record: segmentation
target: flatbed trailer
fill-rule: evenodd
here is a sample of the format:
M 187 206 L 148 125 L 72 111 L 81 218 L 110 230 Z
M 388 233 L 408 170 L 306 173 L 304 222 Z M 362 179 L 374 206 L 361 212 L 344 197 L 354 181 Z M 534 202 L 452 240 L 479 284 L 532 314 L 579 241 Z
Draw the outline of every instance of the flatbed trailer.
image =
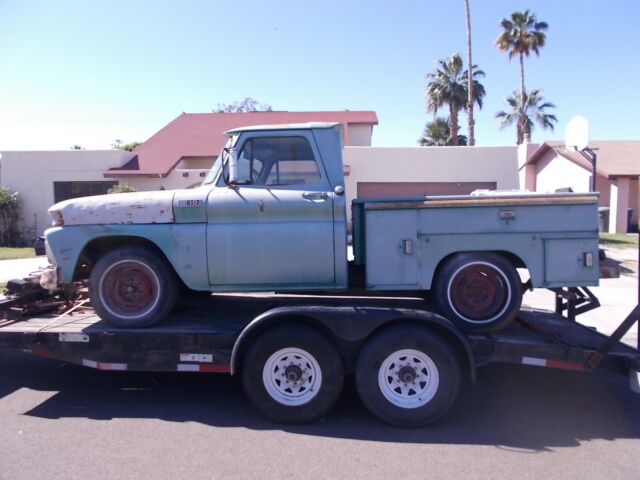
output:
M 618 340 L 638 319 L 640 311 L 637 307 L 611 338 L 553 312 L 521 308 L 517 319 L 511 326 L 497 333 L 463 334 L 453 324 L 433 313 L 430 305 L 421 299 L 376 299 L 253 294 L 249 295 L 215 295 L 183 301 L 168 319 L 155 327 L 136 329 L 117 329 L 101 321 L 92 309 L 81 302 L 64 314 L 51 313 L 25 318 L 0 320 L 0 348 L 23 350 L 44 356 L 101 370 L 240 373 L 248 396 L 257 408 L 271 419 L 282 422 L 300 422 L 314 419 L 326 413 L 338 398 L 345 373 L 354 373 L 357 387 L 364 404 L 380 419 L 396 425 L 413 426 L 431 422 L 443 415 L 456 398 L 463 373 L 475 382 L 476 369 L 490 363 L 498 362 L 583 371 L 597 371 L 629 376 L 632 389 L 640 393 L 640 351 Z

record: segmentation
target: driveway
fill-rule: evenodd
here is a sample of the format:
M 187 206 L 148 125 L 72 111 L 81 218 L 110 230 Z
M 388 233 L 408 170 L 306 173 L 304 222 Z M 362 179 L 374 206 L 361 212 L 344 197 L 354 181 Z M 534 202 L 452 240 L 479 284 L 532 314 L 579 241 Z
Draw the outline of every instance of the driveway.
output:
M 46 256 L 39 256 L 32 258 L 22 259 L 4 260 L 0 261 L 0 283 L 5 283 L 9 280 L 27 276 L 32 272 L 37 271 L 49 264 Z

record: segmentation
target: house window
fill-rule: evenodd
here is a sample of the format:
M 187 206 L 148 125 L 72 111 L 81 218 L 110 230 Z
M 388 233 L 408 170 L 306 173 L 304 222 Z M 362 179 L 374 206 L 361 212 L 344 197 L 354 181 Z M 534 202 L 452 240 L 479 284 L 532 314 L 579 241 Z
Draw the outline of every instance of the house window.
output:
M 108 189 L 119 184 L 117 181 L 71 181 L 67 182 L 54 182 L 54 199 L 55 203 L 74 198 L 96 195 L 106 194 Z

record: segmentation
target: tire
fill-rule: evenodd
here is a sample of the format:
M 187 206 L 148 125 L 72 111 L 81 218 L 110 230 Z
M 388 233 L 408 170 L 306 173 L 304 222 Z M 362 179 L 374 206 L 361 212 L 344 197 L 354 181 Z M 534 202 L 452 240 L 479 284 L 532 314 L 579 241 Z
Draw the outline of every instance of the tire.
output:
M 500 330 L 509 325 L 518 313 L 522 300 L 522 290 L 520 278 L 514 267 L 502 256 L 491 253 L 464 253 L 453 256 L 440 268 L 434 282 L 434 300 L 440 312 L 462 330 L 468 332 L 492 332 Z
M 425 328 L 409 326 L 403 326 L 382 332 L 369 341 L 360 353 L 357 361 L 355 375 L 357 389 L 362 402 L 371 413 L 386 423 L 404 427 L 416 427 L 434 422 L 448 411 L 458 396 L 461 380 L 460 364 L 450 346 L 437 334 Z
M 251 344 L 243 362 L 242 375 L 245 393 L 254 406 L 266 417 L 278 423 L 302 423 L 314 420 L 326 414 L 333 406 L 341 394 L 344 378 L 344 366 L 337 349 L 329 340 L 311 328 L 295 325 L 275 327 L 266 331 Z
M 98 260 L 91 271 L 89 289 L 91 303 L 99 317 L 110 325 L 122 328 L 133 328 L 148 327 L 161 321 L 169 314 L 175 303 L 177 295 L 177 286 L 175 277 L 172 271 L 158 255 L 146 248 L 138 246 L 127 246 L 110 251 Z

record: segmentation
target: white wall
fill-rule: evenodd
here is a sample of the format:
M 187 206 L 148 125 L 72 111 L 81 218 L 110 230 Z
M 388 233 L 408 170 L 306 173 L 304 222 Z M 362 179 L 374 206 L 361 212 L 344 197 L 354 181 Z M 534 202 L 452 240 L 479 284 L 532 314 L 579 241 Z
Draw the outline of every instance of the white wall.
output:
M 537 163 L 537 172 L 536 191 L 540 192 L 551 193 L 555 192 L 557 189 L 570 187 L 575 192 L 588 192 L 590 188 L 590 180 L 591 176 L 590 172 L 567 159 L 561 156 L 548 156 Z
M 102 174 L 107 169 L 122 166 L 135 155 L 130 152 L 119 150 L 93 151 L 89 150 L 71 150 L 67 151 L 4 151 L 0 163 L 0 184 L 19 193 L 22 204 L 22 211 L 20 227 L 29 237 L 35 233 L 40 234 L 51 225 L 47 210 L 54 202 L 54 181 L 100 181 L 117 180 L 104 178 Z
M 348 129 L 349 131 L 349 137 L 348 142 L 350 146 L 370 146 L 371 144 L 372 133 L 373 125 L 349 125 Z

